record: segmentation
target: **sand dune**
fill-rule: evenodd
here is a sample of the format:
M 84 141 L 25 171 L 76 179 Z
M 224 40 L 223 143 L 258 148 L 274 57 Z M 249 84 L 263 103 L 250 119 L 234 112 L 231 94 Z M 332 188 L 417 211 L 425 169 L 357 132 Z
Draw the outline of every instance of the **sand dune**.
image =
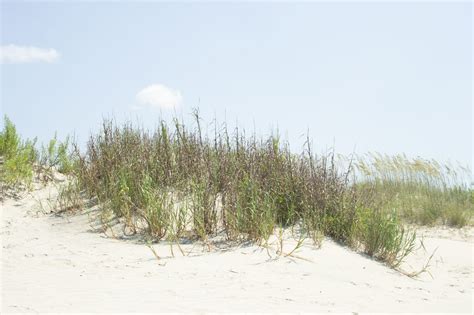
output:
M 277 256 L 275 251 L 252 245 L 229 248 L 213 248 L 210 253 L 201 245 L 184 245 L 183 249 L 190 254 L 184 258 L 177 247 L 173 247 L 175 258 L 171 257 L 170 246 L 165 244 L 153 245 L 161 259 L 157 260 L 147 246 L 134 242 L 114 239 L 92 230 L 88 215 L 56 216 L 42 213 L 54 199 L 55 187 L 49 186 L 34 191 L 18 201 L 7 199 L 2 205 L 1 239 L 2 243 L 1 298 L 1 313 L 26 312 L 227 312 L 372 312 L 472 313 L 473 268 L 472 261 L 474 232 L 472 228 L 461 230 L 439 229 L 420 229 L 419 236 L 424 235 L 425 250 L 421 248 L 402 265 L 405 270 L 415 270 L 422 267 L 433 251 L 437 249 L 431 261 L 430 274 L 425 273 L 413 279 L 326 239 L 320 249 L 306 243 L 295 255 L 304 259 Z M 285 251 L 291 250 L 291 241 L 287 240 Z

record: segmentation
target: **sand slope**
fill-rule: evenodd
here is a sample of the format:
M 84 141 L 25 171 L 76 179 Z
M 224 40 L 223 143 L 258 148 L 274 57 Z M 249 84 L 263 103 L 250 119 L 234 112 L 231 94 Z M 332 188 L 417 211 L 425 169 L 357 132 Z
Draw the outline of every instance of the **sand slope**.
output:
M 41 213 L 38 201 L 47 206 L 48 198 L 54 199 L 54 188 L 46 187 L 35 191 L 19 201 L 7 200 L 2 204 L 1 238 L 2 242 L 1 287 L 1 312 L 230 312 L 378 312 L 471 313 L 473 281 L 472 252 L 473 229 L 458 231 L 424 229 L 426 252 L 420 249 L 417 254 L 410 257 L 405 268 L 422 266 L 433 250 L 437 248 L 430 271 L 434 279 L 425 273 L 417 279 L 412 279 L 336 244 L 328 239 L 324 241 L 321 250 L 309 245 L 299 250 L 297 255 L 312 261 L 283 257 L 269 258 L 266 250 L 256 246 L 242 246 L 229 250 L 214 250 L 208 254 L 200 245 L 183 247 L 188 251 L 194 248 L 188 257 L 182 257 L 178 249 L 174 247 L 175 258 L 170 258 L 169 245 L 155 245 L 156 252 L 164 258 L 158 261 L 148 247 L 133 242 L 107 238 L 101 233 L 92 233 L 87 215 L 60 217 Z M 270 255 L 276 257 L 274 250 Z

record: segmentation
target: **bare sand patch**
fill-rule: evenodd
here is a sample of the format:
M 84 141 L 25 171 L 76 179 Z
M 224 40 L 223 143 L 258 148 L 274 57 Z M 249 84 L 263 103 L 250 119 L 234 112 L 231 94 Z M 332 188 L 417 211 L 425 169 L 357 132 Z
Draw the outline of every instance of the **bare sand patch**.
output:
M 320 249 L 307 242 L 294 254 L 305 259 L 278 256 L 275 252 L 255 245 L 242 245 L 235 247 L 213 248 L 210 253 L 201 244 L 186 244 L 181 247 L 190 255 L 183 257 L 177 247 L 173 247 L 174 259 L 167 243 L 152 245 L 161 259 L 157 261 L 149 247 L 134 241 L 117 240 L 93 231 L 88 214 L 57 216 L 43 213 L 49 202 L 53 202 L 56 194 L 54 187 L 48 186 L 35 190 L 20 200 L 6 199 L 1 206 L 1 313 L 28 312 L 228 312 L 374 312 L 472 313 L 473 268 L 472 261 L 474 232 L 472 228 L 453 230 L 441 228 L 432 229 L 422 228 L 418 234 L 425 246 L 409 257 L 402 267 L 406 270 L 420 269 L 435 250 L 429 271 L 413 279 L 327 239 L 324 240 Z M 293 241 L 287 240 L 285 251 L 291 250 Z

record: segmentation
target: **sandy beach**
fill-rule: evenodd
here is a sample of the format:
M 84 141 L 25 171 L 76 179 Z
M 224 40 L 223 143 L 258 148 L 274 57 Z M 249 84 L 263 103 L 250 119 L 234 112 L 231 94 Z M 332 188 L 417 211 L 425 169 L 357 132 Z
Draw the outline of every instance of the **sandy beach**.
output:
M 411 278 L 325 238 L 320 249 L 308 242 L 294 254 L 300 258 L 277 256 L 274 249 L 267 250 L 255 245 L 242 245 L 235 247 L 212 248 L 210 252 L 200 244 L 183 245 L 182 249 L 190 255 L 183 256 L 177 247 L 173 245 L 173 259 L 169 244 L 154 244 L 153 248 L 162 259 L 157 260 L 150 248 L 136 241 L 115 239 L 94 230 L 89 216 L 85 214 L 59 216 L 46 213 L 57 192 L 53 186 L 39 187 L 19 200 L 5 199 L 1 206 L 1 269 L 1 313 L 30 312 L 88 312 L 276 312 L 369 312 L 472 313 L 473 268 L 472 261 L 474 232 L 472 228 L 464 229 L 422 228 L 418 233 L 420 240 L 423 234 L 424 247 L 409 257 L 402 267 L 406 271 L 421 269 L 435 250 L 428 271 L 415 278 Z M 291 251 L 293 241 L 287 240 L 285 250 Z

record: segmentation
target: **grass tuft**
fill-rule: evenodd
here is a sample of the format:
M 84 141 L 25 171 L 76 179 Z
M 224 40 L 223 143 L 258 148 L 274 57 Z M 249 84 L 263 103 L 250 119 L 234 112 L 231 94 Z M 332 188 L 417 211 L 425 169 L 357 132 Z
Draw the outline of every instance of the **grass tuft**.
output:
M 474 191 L 471 185 L 471 171 L 467 168 L 459 165 L 441 164 L 435 161 L 418 158 L 410 159 L 403 155 L 389 156 L 378 154 L 370 154 L 360 158 L 356 164 L 359 178 L 359 186 L 368 187 L 375 192 L 375 202 L 386 212 L 397 212 L 406 222 L 430 226 L 443 224 L 455 227 L 461 227 L 471 224 L 474 212 Z
M 182 238 L 198 239 L 209 245 L 209 240 L 218 235 L 223 235 L 230 241 L 252 241 L 264 244 L 275 231 L 288 227 L 300 226 L 319 244 L 324 234 L 355 249 L 361 248 L 368 254 L 395 267 L 410 250 L 413 240 L 395 213 L 388 217 L 376 208 L 372 198 L 373 190 L 363 189 L 351 181 L 352 167 L 344 169 L 336 166 L 334 154 L 314 155 L 309 140 L 304 152 L 299 155 L 292 153 L 288 143 L 282 142 L 278 134 L 274 134 L 265 139 L 259 139 L 254 135 L 246 136 L 245 131 L 236 128 L 233 132 L 229 132 L 226 124 L 214 123 L 213 139 L 202 131 L 200 113 L 194 111 L 195 125 L 191 128 L 187 128 L 175 118 L 170 126 L 164 121 L 151 133 L 127 123 L 119 126 L 111 121 L 103 121 L 101 132 L 90 137 L 85 153 L 76 152 L 76 169 L 78 188 L 92 198 L 96 198 L 111 211 L 134 229 L 156 240 L 165 239 L 179 243 Z

